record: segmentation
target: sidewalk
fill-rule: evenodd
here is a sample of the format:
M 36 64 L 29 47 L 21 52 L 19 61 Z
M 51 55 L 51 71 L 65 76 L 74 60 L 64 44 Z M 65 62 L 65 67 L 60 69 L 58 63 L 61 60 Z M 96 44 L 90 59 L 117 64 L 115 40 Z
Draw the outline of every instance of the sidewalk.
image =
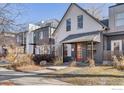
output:
M 43 70 L 31 72 L 27 73 L 14 71 L 13 70 L 9 70 L 4 68 L 0 68 L 0 76 L 1 74 L 0 78 L 0 82 L 4 82 L 8 81 L 12 82 L 17 85 L 71 85 L 71 84 L 58 80 L 55 78 L 43 77 L 42 74 L 46 74 L 50 75 L 48 74 L 55 71 L 53 70 L 45 69 Z

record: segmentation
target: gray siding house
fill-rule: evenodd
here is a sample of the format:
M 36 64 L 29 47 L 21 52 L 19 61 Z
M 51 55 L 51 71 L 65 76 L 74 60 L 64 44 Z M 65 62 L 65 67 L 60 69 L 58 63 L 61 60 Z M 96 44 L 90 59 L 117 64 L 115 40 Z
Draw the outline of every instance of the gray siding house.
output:
M 109 9 L 109 29 L 106 33 L 102 34 L 104 35 L 104 54 L 103 52 L 104 56 L 103 54 L 104 58 L 104 61 L 106 62 L 105 60 L 108 60 L 108 62 L 111 61 L 111 57 L 112 55 L 116 55 L 119 56 L 124 54 L 124 4 L 117 4 L 113 6 L 110 6 Z
M 34 49 L 34 54 L 50 54 L 54 52 L 54 40 L 52 36 L 52 31 L 56 29 L 55 28 L 48 26 L 44 27 L 43 27 L 35 30 L 34 33 L 34 47 L 35 51 Z
M 20 32 L 16 34 L 16 43 L 18 47 L 20 47 L 21 50 L 22 48 L 22 53 L 25 53 L 26 51 L 26 39 L 27 31 L 23 31 L 25 32 Z
M 52 35 L 59 22 L 59 21 L 55 19 L 50 19 L 52 20 L 47 20 L 43 22 L 39 22 L 35 24 L 29 24 L 28 27 L 28 31 L 20 32 L 15 35 L 16 37 L 16 43 L 18 47 L 18 49 L 22 52 L 20 53 L 35 54 L 47 54 L 54 53 L 54 39 Z

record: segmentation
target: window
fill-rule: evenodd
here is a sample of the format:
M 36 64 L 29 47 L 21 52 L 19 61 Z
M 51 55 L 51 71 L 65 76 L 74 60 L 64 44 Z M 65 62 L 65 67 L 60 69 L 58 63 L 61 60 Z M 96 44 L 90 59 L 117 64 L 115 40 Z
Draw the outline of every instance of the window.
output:
M 114 52 L 122 51 L 122 40 L 112 40 L 111 43 L 111 51 L 116 51 Z
M 40 32 L 40 39 L 43 39 L 43 32 Z
M 83 28 L 83 15 L 79 15 L 81 16 L 77 16 L 77 27 L 79 28 Z
M 66 31 L 71 31 L 71 19 L 67 19 L 66 22 Z
M 19 44 L 20 40 L 20 37 L 18 35 L 17 37 L 17 41 Z
M 124 24 L 124 13 L 119 13 L 118 15 L 117 13 L 116 20 L 116 26 L 123 26 Z

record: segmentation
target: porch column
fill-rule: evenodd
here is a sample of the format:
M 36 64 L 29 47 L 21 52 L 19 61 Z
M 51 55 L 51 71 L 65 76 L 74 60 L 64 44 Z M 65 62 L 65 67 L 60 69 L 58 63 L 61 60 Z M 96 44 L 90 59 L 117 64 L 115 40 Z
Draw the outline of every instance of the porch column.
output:
M 77 59 L 77 43 L 75 43 L 75 48 L 74 53 L 75 51 L 74 55 L 75 59 L 74 57 L 75 62 Z
M 91 59 L 95 58 L 94 57 L 93 52 L 93 41 L 91 41 Z
M 62 43 L 62 58 L 63 56 L 62 60 L 63 58 L 63 64 L 64 62 L 64 43 Z

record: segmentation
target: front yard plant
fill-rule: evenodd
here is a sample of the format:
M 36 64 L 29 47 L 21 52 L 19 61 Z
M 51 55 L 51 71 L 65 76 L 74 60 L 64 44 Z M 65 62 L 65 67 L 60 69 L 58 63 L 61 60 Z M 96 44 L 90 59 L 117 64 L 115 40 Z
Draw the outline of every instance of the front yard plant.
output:
M 118 56 L 120 57 L 113 56 L 112 59 L 113 67 L 118 69 L 119 70 L 124 70 L 124 56 Z

